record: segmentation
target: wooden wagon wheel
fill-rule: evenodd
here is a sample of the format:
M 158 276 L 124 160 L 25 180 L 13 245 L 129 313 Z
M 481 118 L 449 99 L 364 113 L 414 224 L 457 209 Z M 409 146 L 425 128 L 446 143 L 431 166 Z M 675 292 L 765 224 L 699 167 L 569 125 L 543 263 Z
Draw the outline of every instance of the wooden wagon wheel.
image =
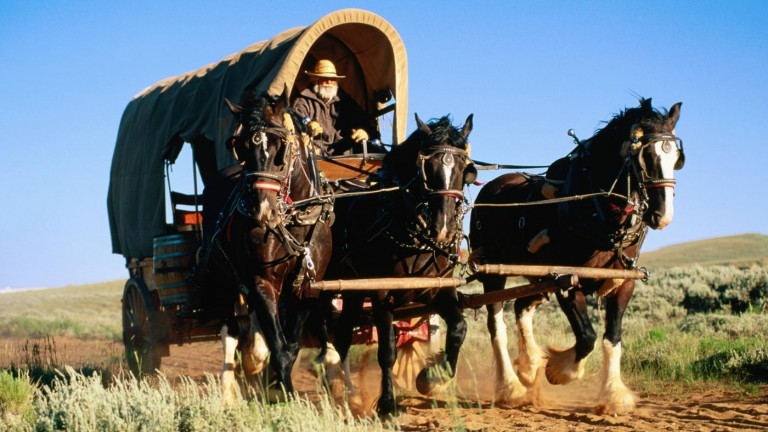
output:
M 125 347 L 127 363 L 132 373 L 137 377 L 148 373 L 152 373 L 161 365 L 161 357 L 159 347 L 153 342 L 152 333 L 152 326 L 157 310 L 154 300 L 144 282 L 140 279 L 130 278 L 125 285 L 122 303 L 123 340 Z

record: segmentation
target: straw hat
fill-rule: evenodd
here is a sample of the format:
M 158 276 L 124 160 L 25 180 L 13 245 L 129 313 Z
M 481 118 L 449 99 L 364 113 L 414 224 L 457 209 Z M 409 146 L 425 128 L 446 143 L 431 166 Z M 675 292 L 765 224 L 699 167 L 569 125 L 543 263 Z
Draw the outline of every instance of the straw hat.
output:
M 305 71 L 305 73 L 311 77 L 318 78 L 324 78 L 341 79 L 346 77 L 344 76 L 337 75 L 335 66 L 330 60 L 322 59 L 324 60 L 319 60 L 316 64 L 313 72 Z

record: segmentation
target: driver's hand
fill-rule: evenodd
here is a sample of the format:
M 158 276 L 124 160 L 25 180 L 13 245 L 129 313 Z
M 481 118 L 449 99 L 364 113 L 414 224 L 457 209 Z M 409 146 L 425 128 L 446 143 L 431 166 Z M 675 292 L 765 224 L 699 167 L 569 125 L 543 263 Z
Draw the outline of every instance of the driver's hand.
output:
M 351 138 L 355 143 L 359 143 L 363 141 L 367 141 L 369 140 L 369 136 L 367 132 L 363 129 L 353 129 L 352 131 Z
M 322 134 L 323 133 L 323 129 L 317 121 L 313 120 L 308 124 L 308 128 L 310 133 L 310 136 L 314 138 Z

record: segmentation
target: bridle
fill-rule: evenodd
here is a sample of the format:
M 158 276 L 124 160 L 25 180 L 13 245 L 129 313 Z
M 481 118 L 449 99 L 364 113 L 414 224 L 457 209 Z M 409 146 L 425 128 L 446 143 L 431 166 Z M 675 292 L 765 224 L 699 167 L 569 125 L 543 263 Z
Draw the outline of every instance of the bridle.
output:
M 282 166 L 281 170 L 276 172 L 265 170 L 253 171 L 245 170 L 244 174 L 249 180 L 251 185 L 251 189 L 255 191 L 260 190 L 275 191 L 280 199 L 285 199 L 286 194 L 287 181 L 290 177 L 298 151 L 298 139 L 291 130 L 282 126 L 272 124 L 269 126 L 265 126 L 253 133 L 250 139 L 250 144 L 259 147 L 265 146 L 268 141 L 268 135 L 272 135 L 281 139 L 280 147 L 278 146 L 277 153 L 283 152 L 282 164 L 273 163 Z
M 456 158 L 462 159 L 467 163 L 471 162 L 467 151 L 450 145 L 440 144 L 428 147 L 425 151 L 419 153 L 417 161 L 419 184 L 422 198 L 416 206 L 416 221 L 409 230 L 414 238 L 420 244 L 416 248 L 423 250 L 429 250 L 447 256 L 452 259 L 458 260 L 458 244 L 463 237 L 463 217 L 470 210 L 462 189 L 452 187 L 450 178 L 444 178 L 442 183 L 446 185 L 446 188 L 435 189 L 429 186 L 426 169 L 426 164 L 430 159 L 439 157 L 441 165 L 452 170 L 456 165 Z M 429 215 L 429 199 L 436 196 L 454 198 L 458 203 L 454 212 L 455 228 L 449 244 L 438 244 L 431 240 L 427 234 Z M 463 178 L 463 172 L 458 174 L 459 179 Z M 463 179 L 458 183 L 463 186 Z
M 272 166 L 282 166 L 279 171 L 244 169 L 240 185 L 229 199 L 235 204 L 226 219 L 220 213 L 217 226 L 223 224 L 235 209 L 241 214 L 253 219 L 255 215 L 254 208 L 255 197 L 253 193 L 257 191 L 268 191 L 277 193 L 277 210 L 280 214 L 280 221 L 275 228 L 261 227 L 272 232 L 279 238 L 287 253 L 285 257 L 262 265 L 272 265 L 294 257 L 298 258 L 293 285 L 294 290 L 299 290 L 306 273 L 312 281 L 316 274 L 311 255 L 310 245 L 314 236 L 319 231 L 315 229 L 319 223 L 327 224 L 332 219 L 333 199 L 326 199 L 298 206 L 291 200 L 291 182 L 297 162 L 301 156 L 300 142 L 288 113 L 284 126 L 272 123 L 253 132 L 248 143 L 258 148 L 267 145 L 269 134 L 280 139 L 276 151 L 278 155 L 282 152 L 282 159 L 273 161 Z M 308 232 L 302 242 L 289 229 L 295 226 L 309 226 Z
M 658 142 L 662 142 L 662 148 L 665 153 L 671 152 L 672 141 L 679 152 L 678 158 L 674 166 L 674 170 L 678 170 L 682 169 L 685 159 L 682 139 L 672 134 L 650 134 L 631 141 L 631 145 L 632 151 L 627 153 L 627 160 L 631 164 L 640 184 L 646 188 L 652 188 L 667 187 L 674 188 L 676 181 L 674 178 L 666 178 L 662 177 L 656 178 L 652 177 L 648 174 L 644 156 L 644 151 L 650 146 Z
M 452 197 L 460 201 L 464 201 L 464 194 L 463 189 L 455 189 L 451 188 L 439 189 L 433 189 L 429 187 L 425 167 L 426 162 L 435 157 L 440 156 L 442 165 L 451 169 L 456 164 L 455 157 L 458 156 L 467 162 L 471 161 L 466 151 L 452 146 L 440 144 L 429 147 L 425 152 L 420 152 L 417 162 L 419 169 L 419 175 L 421 179 L 421 185 L 423 193 L 429 198 L 436 196 L 445 196 Z M 448 185 L 451 179 L 445 179 L 444 183 Z
M 662 141 L 662 151 L 669 153 L 673 142 L 679 152 L 678 159 L 673 167 L 674 170 L 682 169 L 685 160 L 682 139 L 670 133 L 659 133 L 646 135 L 626 141 L 623 145 L 621 151 L 625 158 L 625 162 L 608 192 L 612 193 L 623 173 L 626 169 L 627 193 L 626 197 L 627 206 L 623 208 L 609 202 L 609 209 L 615 213 L 626 216 L 633 212 L 639 216 L 633 224 L 633 218 L 627 218 L 627 223 L 618 231 L 609 236 L 625 266 L 633 267 L 637 257 L 632 258 L 626 257 L 623 252 L 624 248 L 643 239 L 647 230 L 642 220 L 642 216 L 648 209 L 650 198 L 648 194 L 648 189 L 657 188 L 670 188 L 674 189 L 676 182 L 675 178 L 654 177 L 648 174 L 648 168 L 645 162 L 644 153 L 648 147 Z M 639 196 L 634 200 L 632 199 L 631 180 L 633 174 L 637 182 Z M 597 212 L 601 212 L 596 203 Z

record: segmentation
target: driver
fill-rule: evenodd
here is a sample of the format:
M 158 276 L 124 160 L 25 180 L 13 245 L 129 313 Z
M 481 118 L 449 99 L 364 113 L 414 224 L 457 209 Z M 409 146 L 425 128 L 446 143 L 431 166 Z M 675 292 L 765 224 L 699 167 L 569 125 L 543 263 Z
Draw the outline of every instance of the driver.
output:
M 339 86 L 338 81 L 346 77 L 337 74 L 335 65 L 330 60 L 324 59 L 318 61 L 312 72 L 304 71 L 310 78 L 312 86 L 304 90 L 294 102 L 294 109 L 302 117 L 309 120 L 308 130 L 314 142 L 326 155 L 339 155 L 348 153 L 354 144 L 361 144 L 373 138 L 378 138 L 378 132 L 369 115 Z

